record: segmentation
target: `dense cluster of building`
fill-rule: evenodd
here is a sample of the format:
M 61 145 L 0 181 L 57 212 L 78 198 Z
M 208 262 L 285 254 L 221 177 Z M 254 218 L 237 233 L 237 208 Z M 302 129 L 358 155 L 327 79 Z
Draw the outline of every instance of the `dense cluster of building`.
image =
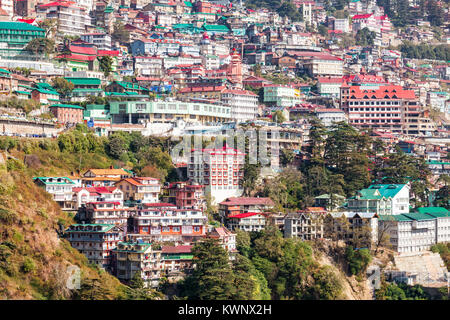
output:
M 266 140 L 271 146 L 272 166 L 280 170 L 277 155 L 281 149 L 293 150 L 295 161 L 302 161 L 302 150 L 310 146 L 311 119 L 319 119 L 327 129 L 342 121 L 385 142 L 387 153 L 398 145 L 405 153 L 424 158 L 432 173 L 432 192 L 443 186 L 438 177 L 450 173 L 449 151 L 450 103 L 448 88 L 450 69 L 448 61 L 408 59 L 400 50 L 391 50 L 406 40 L 448 44 L 449 12 L 439 41 L 420 16 L 415 19 L 417 25 L 401 30 L 394 28 L 386 12 L 373 0 L 352 0 L 340 14 L 327 12 L 324 1 L 292 0 L 302 18 L 299 22 L 268 9 L 249 10 L 245 5 L 227 0 L 194 1 L 164 0 L 28 0 L 6 1 L 0 2 L 0 91 L 1 113 L 15 113 L 17 109 L 8 108 L 9 104 L 34 102 L 33 117 L 50 118 L 63 129 L 83 122 L 97 134 L 106 136 L 118 131 L 137 131 L 145 135 L 169 136 L 175 138 L 191 135 L 222 135 L 228 129 L 256 128 L 267 131 Z M 236 252 L 236 230 L 261 231 L 269 224 L 277 225 L 287 237 L 297 237 L 305 240 L 337 238 L 344 241 L 355 238 L 362 227 L 370 229 L 363 245 L 371 246 L 386 232 L 396 252 L 415 252 L 427 249 L 435 243 L 450 241 L 450 214 L 445 208 L 429 207 L 410 210 L 410 185 L 372 185 L 347 199 L 340 195 L 324 194 L 316 198 L 316 206 L 297 212 L 277 213 L 270 198 L 243 197 L 245 152 L 228 146 L 221 148 L 196 148 L 185 158 L 173 159 L 177 167 L 187 170 L 187 180 L 163 185 L 154 177 L 140 177 L 122 168 L 94 169 L 64 177 L 35 177 L 35 183 L 45 189 L 64 210 L 76 211 L 78 223 L 66 230 L 68 241 L 93 263 L 108 270 L 123 281 L 130 281 L 138 273 L 149 286 L 155 287 L 162 277 L 179 278 L 195 267 L 191 250 L 196 242 L 208 237 L 218 239 L 233 260 Z M 221 225 L 210 225 L 205 209 L 207 200 L 218 207 Z M 344 44 L 364 30 L 373 32 L 371 45 Z M 22 133 L 8 131 L 3 124 L 3 134 Z

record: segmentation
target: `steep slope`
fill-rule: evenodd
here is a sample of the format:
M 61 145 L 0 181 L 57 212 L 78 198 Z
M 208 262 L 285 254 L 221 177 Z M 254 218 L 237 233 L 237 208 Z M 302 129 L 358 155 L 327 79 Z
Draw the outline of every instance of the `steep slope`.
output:
M 88 265 L 86 257 L 71 247 L 68 241 L 58 236 L 58 230 L 66 227 L 73 222 L 72 217 L 61 211 L 59 207 L 48 194 L 34 184 L 30 173 L 22 162 L 21 155 L 9 156 L 7 161 L 5 152 L 0 156 L 0 299 L 76 299 L 80 298 L 113 299 L 127 298 L 127 287 L 123 286 L 117 279 L 106 273 Z M 81 272 L 81 290 L 73 289 L 73 285 L 66 285 L 73 277 L 76 266 Z

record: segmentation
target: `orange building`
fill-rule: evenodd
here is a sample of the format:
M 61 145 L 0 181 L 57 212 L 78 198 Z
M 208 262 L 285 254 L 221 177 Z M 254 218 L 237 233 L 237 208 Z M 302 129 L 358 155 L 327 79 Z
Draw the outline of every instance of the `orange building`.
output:
M 59 123 L 64 123 L 62 124 L 71 123 L 81 123 L 83 120 L 83 112 L 84 108 L 81 107 L 76 105 L 56 104 L 55 105 L 51 105 L 49 108 L 50 110 L 54 115 L 57 119 Z

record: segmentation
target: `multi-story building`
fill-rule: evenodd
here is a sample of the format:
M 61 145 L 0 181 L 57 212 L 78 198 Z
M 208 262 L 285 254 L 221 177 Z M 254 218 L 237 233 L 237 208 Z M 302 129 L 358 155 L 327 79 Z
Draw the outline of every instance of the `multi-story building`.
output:
M 229 229 L 233 231 L 238 229 L 249 232 L 253 231 L 258 232 L 264 229 L 266 225 L 267 213 L 249 212 L 246 213 L 242 213 L 236 215 L 228 216 L 226 220 L 226 224 Z
M 112 46 L 112 39 L 110 35 L 106 33 L 96 32 L 92 33 L 87 33 L 83 34 L 80 36 L 81 40 L 94 45 L 96 46 L 98 50 L 111 50 Z
M 302 67 L 310 76 L 317 77 L 329 76 L 334 77 L 339 76 L 343 76 L 343 59 L 325 52 L 309 51 L 288 51 L 286 55 L 294 57 L 299 61 L 299 63 Z
M 206 202 L 204 193 L 203 186 L 198 184 L 190 184 L 186 182 L 174 182 L 164 189 L 165 193 L 163 197 L 163 201 L 175 204 L 178 208 L 195 209 L 206 209 Z
M 161 78 L 164 72 L 164 68 L 163 63 L 164 61 L 162 57 L 154 56 L 134 56 L 134 70 L 137 75 L 148 77 L 157 78 Z
M 65 124 L 72 124 L 81 123 L 83 120 L 83 114 L 84 108 L 80 106 L 76 105 L 64 104 L 54 104 L 49 107 L 49 111 L 53 114 L 55 118 L 57 118 L 58 123 Z
M 361 246 L 368 247 L 376 243 L 378 236 L 378 221 L 379 217 L 376 213 L 370 212 L 329 212 L 324 220 L 324 234 L 326 238 L 332 238 L 336 237 L 340 240 L 347 241 L 354 241 L 358 238 Z M 345 220 L 346 226 L 342 225 Z
M 284 85 L 272 85 L 264 85 L 264 102 L 266 103 L 273 104 L 279 107 L 291 107 L 301 103 L 301 94 L 299 90 L 292 86 Z
M 324 126 L 329 127 L 338 122 L 348 122 L 347 116 L 343 110 L 336 108 L 315 108 L 314 112 L 318 119 L 321 120 Z
M 57 37 L 61 37 L 64 35 L 69 35 L 80 36 L 86 32 L 86 27 L 91 25 L 91 19 L 88 13 L 84 7 L 77 6 L 74 2 L 68 1 L 61 1 L 57 2 L 52 2 L 36 6 L 37 19 L 57 19 Z
M 158 55 L 175 54 L 179 54 L 180 45 L 180 41 L 173 40 L 153 39 L 144 39 L 142 40 L 137 40 L 131 43 L 131 51 L 134 56 L 151 55 Z
M 171 207 L 157 208 L 159 207 L 142 207 L 134 212 L 129 222 L 129 233 L 132 233 L 134 238 L 140 238 L 153 241 L 181 241 L 190 242 L 196 239 L 204 237 L 206 233 L 206 226 L 208 219 L 206 214 L 202 210 L 186 209 L 178 209 Z
M 395 215 L 409 213 L 409 194 L 410 188 L 409 184 L 377 184 L 369 186 L 369 188 L 358 191 L 355 196 L 348 199 L 348 210 L 360 213 L 375 213 L 379 215 Z
M 7 15 L 10 19 L 13 17 L 14 13 L 14 1 L 12 0 L 1 0 L 0 3 L 0 8 L 5 11 Z
M 37 38 L 45 38 L 45 30 L 42 29 L 24 22 L 0 22 L 0 57 L 5 58 L 9 58 L 16 57 L 27 53 L 23 50 L 30 41 Z
M 73 224 L 66 231 L 70 244 L 86 256 L 89 262 L 103 268 L 110 270 L 111 264 L 111 252 L 123 238 L 123 229 L 113 224 Z
M 161 259 L 160 263 L 161 269 L 161 276 L 165 277 L 170 281 L 176 281 L 184 278 L 188 274 L 192 272 L 194 268 L 194 257 L 192 253 L 192 245 L 179 245 L 177 246 L 162 246 L 161 251 Z
M 116 169 L 111 166 L 109 169 L 90 169 L 86 171 L 83 175 L 82 179 L 82 183 L 87 186 L 111 186 L 115 183 L 125 178 L 129 178 L 133 175 L 129 172 L 121 168 L 120 169 Z
M 230 259 L 230 260 L 234 260 L 236 255 L 238 251 L 236 248 L 236 234 L 224 227 L 215 227 L 207 233 L 209 238 L 217 239 L 223 248 L 229 253 Z
M 344 80 L 340 77 L 319 77 L 318 79 L 317 86 L 319 93 L 323 96 L 328 97 L 339 98 L 340 96 L 340 89 Z
M 360 128 L 386 129 L 392 132 L 411 134 L 417 134 L 422 133 L 419 127 L 420 113 L 420 106 L 413 90 L 404 90 L 401 86 L 379 86 L 378 89 L 366 89 L 360 86 L 349 86 L 343 85 L 341 88 L 341 108 L 348 113 L 349 121 L 350 124 Z
M 194 150 L 188 159 L 188 177 L 191 182 L 205 185 L 205 193 L 210 195 L 213 203 L 218 203 L 229 197 L 241 196 L 243 190 L 242 183 L 243 177 L 244 153 L 237 150 L 226 146 L 222 148 Z
M 274 206 L 274 202 L 270 198 L 266 197 L 231 197 L 219 203 L 219 215 L 225 218 L 232 215 L 236 215 L 241 213 L 254 212 L 267 212 L 271 210 Z
M 63 210 L 72 210 L 72 200 L 73 195 L 72 188 L 76 186 L 74 182 L 70 178 L 64 177 L 35 177 L 33 179 L 36 184 L 41 187 L 44 187 L 47 192 L 53 196 L 53 200 L 59 204 Z
M 127 220 L 130 216 L 136 209 L 133 207 L 124 207 L 120 202 L 116 201 L 97 201 L 95 202 L 90 202 L 85 205 L 83 205 L 78 209 L 77 216 L 77 220 L 85 222 L 95 224 L 112 224 L 120 226 L 127 226 Z
M 388 215 L 380 216 L 379 223 L 379 232 L 380 236 L 387 235 L 394 250 L 398 252 L 415 252 L 429 250 L 431 246 L 437 243 L 444 243 L 450 241 L 450 215 L 445 208 L 440 208 L 432 207 L 430 208 L 418 208 L 418 212 L 396 215 Z
M 244 121 L 256 119 L 258 112 L 258 96 L 252 92 L 247 90 L 232 89 L 228 89 L 223 91 L 221 99 L 223 103 L 231 107 L 231 118 L 238 122 L 244 122 Z M 242 78 L 241 81 L 242 84 Z
M 159 200 L 159 195 L 161 187 L 158 179 L 150 177 L 134 177 L 130 178 L 126 178 L 116 183 L 115 186 L 119 188 L 123 192 L 124 196 L 124 200 L 139 201 L 142 203 L 157 203 Z
M 137 272 L 144 282 L 144 286 L 149 287 L 157 287 L 160 279 L 161 261 L 161 250 L 152 249 L 152 243 L 138 242 L 119 242 L 116 248 L 112 250 L 112 272 L 120 281 L 129 282 L 134 278 Z
M 14 13 L 22 17 L 33 17 L 35 13 L 35 8 L 37 1 L 38 0 L 18 0 L 14 1 L 11 2 L 14 2 Z
M 75 187 L 72 189 L 73 193 L 73 202 L 74 200 L 73 208 L 77 209 L 86 204 L 92 202 L 106 201 L 107 202 L 119 202 L 120 205 L 123 205 L 123 192 L 119 189 L 115 187 Z
M 289 238 L 293 237 L 297 238 L 301 238 L 303 240 L 310 240 L 319 239 L 324 237 L 324 219 L 327 213 L 324 208 L 308 208 L 308 209 L 300 211 L 293 213 L 289 213 L 284 219 L 284 237 Z
M 159 123 L 171 123 L 178 120 L 182 120 L 186 122 L 199 122 L 203 123 L 210 122 L 222 122 L 229 121 L 231 117 L 231 107 L 220 104 L 210 104 L 198 102 L 164 101 L 110 101 L 110 112 L 113 123 L 138 123 L 142 122 Z

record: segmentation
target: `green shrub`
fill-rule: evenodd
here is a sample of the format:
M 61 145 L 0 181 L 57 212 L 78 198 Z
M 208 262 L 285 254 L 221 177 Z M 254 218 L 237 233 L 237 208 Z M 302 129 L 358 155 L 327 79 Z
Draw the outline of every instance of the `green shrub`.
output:
M 17 214 L 5 208 L 0 208 L 0 221 L 8 225 L 13 223 L 17 218 Z
M 15 159 L 8 159 L 7 162 L 7 171 L 17 171 L 22 170 L 25 168 L 23 163 Z
M 21 268 L 23 273 L 29 273 L 35 270 L 36 267 L 35 264 L 32 259 L 27 257 L 23 263 Z
M 370 262 L 371 262 L 372 258 L 368 249 L 364 249 L 354 250 L 351 246 L 347 246 L 345 257 L 347 262 L 350 274 L 355 275 L 361 275 L 366 269 Z

